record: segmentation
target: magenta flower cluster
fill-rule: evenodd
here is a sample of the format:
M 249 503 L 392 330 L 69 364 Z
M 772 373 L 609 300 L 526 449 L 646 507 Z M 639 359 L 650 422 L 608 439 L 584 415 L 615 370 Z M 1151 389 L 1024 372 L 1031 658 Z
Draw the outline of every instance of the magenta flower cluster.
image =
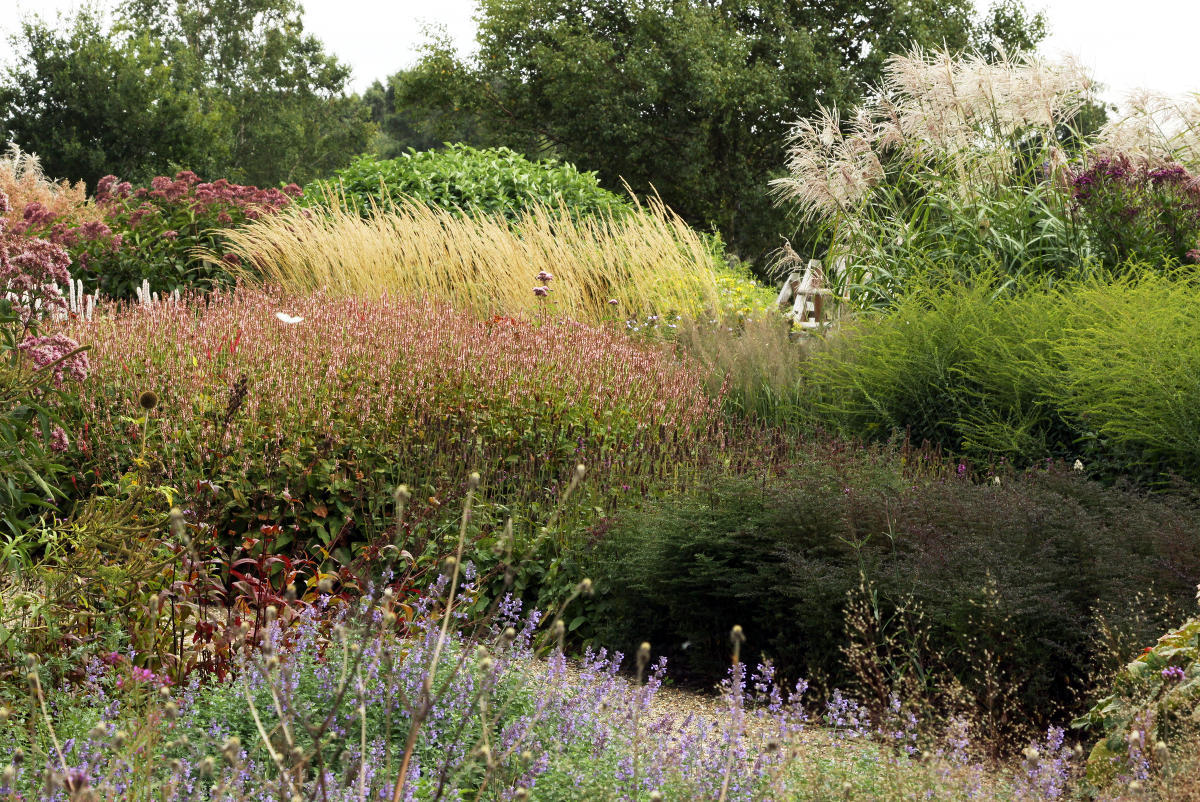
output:
M 79 344 L 65 334 L 58 333 L 48 336 L 29 336 L 17 347 L 29 356 L 35 368 L 52 370 L 56 386 L 61 387 L 65 377 L 81 383 L 87 378 L 90 366 L 86 352 L 79 351 Z
M 26 321 L 37 315 L 66 309 L 67 305 L 60 288 L 70 283 L 70 258 L 63 248 L 44 239 L 26 236 L 21 232 L 9 231 L 7 220 L 2 216 L 10 209 L 8 197 L 0 190 L 0 297 L 5 297 L 15 304 L 18 311 Z

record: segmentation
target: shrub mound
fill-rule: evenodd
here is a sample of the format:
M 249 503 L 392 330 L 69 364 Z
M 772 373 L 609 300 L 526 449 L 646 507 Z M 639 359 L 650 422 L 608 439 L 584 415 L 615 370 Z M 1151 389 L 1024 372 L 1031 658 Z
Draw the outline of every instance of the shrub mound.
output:
M 1105 475 L 1128 475 L 1157 484 L 1174 475 L 1194 481 L 1200 477 L 1200 443 L 1195 422 L 1200 416 L 1200 319 L 1192 313 L 1200 301 L 1200 287 L 1185 275 L 1143 270 L 1112 281 L 1090 280 L 1012 290 L 986 278 L 969 284 L 936 284 L 906 297 L 888 314 L 865 320 L 839 335 L 802 367 L 806 411 L 811 421 L 847 436 L 884 440 L 899 431 L 978 461 L 1035 464 L 1048 458 L 1082 459 L 1089 470 Z
M 601 642 L 625 647 L 644 637 L 700 679 L 716 676 L 726 662 L 730 626 L 744 626 L 749 658 L 770 657 L 785 675 L 827 679 L 831 688 L 861 685 L 879 666 L 861 665 L 865 625 L 871 662 L 888 663 L 880 686 L 863 688 L 885 699 L 899 677 L 925 685 L 957 683 L 976 701 L 1007 688 L 979 711 L 1000 720 L 1042 720 L 1074 705 L 1109 651 L 1119 652 L 1159 631 L 1190 598 L 1200 577 L 1200 529 L 1194 504 L 1107 488 L 1072 471 L 1046 470 L 976 485 L 967 474 L 921 478 L 882 451 L 829 450 L 814 450 L 783 480 L 724 479 L 690 495 L 662 500 L 622 515 L 591 556 L 600 594 L 594 612 Z M 859 616 L 858 628 L 846 626 L 848 612 Z
M 629 210 L 629 204 L 621 197 L 599 186 L 594 172 L 580 172 L 574 165 L 550 159 L 532 161 L 507 148 L 478 149 L 462 144 L 449 144 L 440 150 L 411 151 L 391 160 L 380 160 L 364 154 L 308 195 L 313 202 L 325 202 L 338 197 L 365 214 L 376 208 L 388 210 L 394 203 L 410 200 L 449 211 L 503 216 L 516 221 L 530 208 L 563 206 L 573 216 L 606 215 Z

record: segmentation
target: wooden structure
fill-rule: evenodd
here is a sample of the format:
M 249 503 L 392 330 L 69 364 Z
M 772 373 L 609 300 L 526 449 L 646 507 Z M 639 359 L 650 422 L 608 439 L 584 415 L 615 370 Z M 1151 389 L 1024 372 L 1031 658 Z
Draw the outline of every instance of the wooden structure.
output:
M 791 304 L 791 310 L 786 313 L 798 328 L 809 330 L 822 328 L 828 324 L 829 302 L 833 293 L 828 287 L 826 278 L 820 260 L 810 259 L 803 271 L 795 270 L 789 274 L 780 291 L 777 302 L 781 310 Z

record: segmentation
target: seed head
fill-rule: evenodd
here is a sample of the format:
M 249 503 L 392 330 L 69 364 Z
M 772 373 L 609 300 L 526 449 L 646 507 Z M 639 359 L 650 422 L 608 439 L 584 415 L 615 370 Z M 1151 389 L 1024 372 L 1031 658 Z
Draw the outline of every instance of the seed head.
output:
M 138 404 L 141 408 L 147 411 L 153 411 L 157 406 L 159 400 L 157 394 L 153 391 L 147 390 L 140 395 Z
M 585 578 L 580 583 L 578 589 L 581 594 L 587 597 L 590 597 L 594 595 L 594 590 L 593 581 L 589 578 Z
M 331 580 L 327 577 L 322 577 L 318 583 L 318 589 L 321 594 L 328 595 L 332 592 L 333 585 Z
M 745 642 L 745 638 L 743 629 L 741 625 L 733 625 L 731 632 L 731 640 L 734 645 L 740 645 Z
M 168 701 L 164 708 L 164 714 L 167 719 L 172 721 L 177 719 L 179 715 L 179 709 L 177 705 L 174 701 Z
M 25 754 L 23 748 L 19 747 L 13 752 L 12 761 L 13 765 L 19 766 L 24 762 Z
M 1158 740 L 1155 745 L 1154 750 L 1154 754 L 1157 761 L 1160 765 L 1165 767 L 1168 762 L 1169 756 L 1169 749 L 1166 743 L 1162 740 Z
M 118 730 L 114 735 L 112 740 L 115 747 L 120 748 L 124 747 L 128 741 L 129 736 L 127 732 L 123 730 Z
M 502 633 L 502 640 L 506 642 L 513 642 L 517 636 L 517 631 L 511 626 L 505 628 Z
M 16 774 L 16 769 L 14 765 L 8 764 L 4 769 L 0 778 L 5 786 L 11 788 L 15 782 Z
M 653 802 L 661 802 L 663 796 L 661 792 L 657 790 L 653 790 L 648 798 Z
M 222 748 L 222 755 L 228 762 L 233 763 L 237 758 L 241 748 L 240 739 L 236 736 L 231 736 L 225 743 Z
M 405 504 L 410 500 L 412 495 L 407 485 L 403 484 L 397 486 L 393 492 L 394 501 L 398 504 Z
M 637 662 L 639 670 L 644 669 L 650 659 L 651 647 L 650 642 L 643 642 L 639 647 L 637 654 Z
M 215 760 L 211 757 L 205 757 L 200 763 L 198 768 L 201 777 L 208 778 L 213 775 L 215 768 Z
M 0 724 L 7 723 L 7 722 L 11 716 L 11 712 L 9 708 L 5 706 L 0 706 Z
M 481 482 L 481 475 L 477 472 L 472 472 L 468 478 L 468 490 L 474 490 L 478 488 Z
M 1030 746 L 1023 750 L 1023 755 L 1029 762 L 1033 763 L 1037 762 L 1040 756 L 1039 751 L 1034 747 Z
M 526 788 L 522 787 L 518 787 L 514 793 L 514 799 L 519 800 L 527 800 L 529 797 L 529 792 Z

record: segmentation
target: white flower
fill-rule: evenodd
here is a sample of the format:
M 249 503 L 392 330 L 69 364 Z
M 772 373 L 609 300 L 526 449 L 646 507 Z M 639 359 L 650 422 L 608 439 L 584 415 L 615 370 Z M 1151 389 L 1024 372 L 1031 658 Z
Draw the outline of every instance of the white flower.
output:
M 1084 471 L 1084 466 L 1081 460 L 1077 459 L 1073 465 L 1073 471 Z
M 275 316 L 279 320 L 285 324 L 296 324 L 303 321 L 303 316 L 293 316 L 283 312 L 277 312 Z

